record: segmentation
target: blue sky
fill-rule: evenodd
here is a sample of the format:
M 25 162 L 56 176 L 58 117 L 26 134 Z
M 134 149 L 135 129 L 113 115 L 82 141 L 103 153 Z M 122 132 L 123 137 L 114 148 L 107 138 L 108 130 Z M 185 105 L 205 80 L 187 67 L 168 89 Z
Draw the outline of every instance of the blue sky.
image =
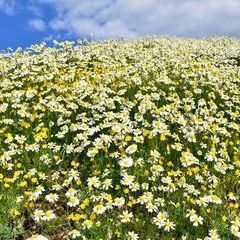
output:
M 240 0 L 0 0 L 0 49 L 5 49 L 10 46 L 14 49 L 19 46 L 24 48 L 32 44 L 39 43 L 43 41 L 50 43 L 54 40 L 75 40 L 83 36 L 87 36 L 92 33 L 95 39 L 101 39 L 124 38 L 128 39 L 156 35 L 170 35 L 188 37 L 229 36 L 240 37 Z

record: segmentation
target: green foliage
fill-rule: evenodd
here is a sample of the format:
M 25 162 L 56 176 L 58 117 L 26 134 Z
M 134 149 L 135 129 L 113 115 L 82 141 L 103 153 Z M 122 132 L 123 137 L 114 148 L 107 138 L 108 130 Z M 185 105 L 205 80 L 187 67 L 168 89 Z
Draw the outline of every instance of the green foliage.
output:
M 203 240 L 236 239 L 240 237 L 240 198 L 240 95 L 239 60 L 240 40 L 223 38 L 203 39 L 154 38 L 129 41 L 116 41 L 94 42 L 75 45 L 71 42 L 55 43 L 55 47 L 49 48 L 43 44 L 32 46 L 23 52 L 18 50 L 10 55 L 0 53 L 0 239 L 37 239 L 142 240 L 199 239 Z

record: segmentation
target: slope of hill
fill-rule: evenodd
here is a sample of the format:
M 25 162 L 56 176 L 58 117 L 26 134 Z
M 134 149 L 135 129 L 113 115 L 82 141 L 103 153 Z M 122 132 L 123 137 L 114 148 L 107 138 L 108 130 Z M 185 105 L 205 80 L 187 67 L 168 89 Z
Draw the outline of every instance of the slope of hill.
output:
M 0 54 L 0 214 L 0 239 L 26 239 L 37 233 L 50 239 L 143 239 L 240 239 L 239 197 L 240 190 L 240 40 L 226 38 L 200 39 L 154 38 L 130 41 L 116 41 L 92 42 L 85 45 L 76 45 L 71 42 L 55 43 L 55 47 L 49 48 L 43 44 L 32 46 L 24 51 L 18 50 L 14 52 Z

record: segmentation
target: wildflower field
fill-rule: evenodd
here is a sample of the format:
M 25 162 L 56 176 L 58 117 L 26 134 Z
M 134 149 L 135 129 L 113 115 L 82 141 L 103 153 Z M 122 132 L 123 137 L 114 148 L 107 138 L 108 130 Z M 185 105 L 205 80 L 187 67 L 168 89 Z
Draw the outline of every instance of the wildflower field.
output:
M 135 240 L 201 239 L 206 240 L 232 240 L 240 238 L 240 54 L 240 40 L 230 38 L 192 39 L 164 38 L 165 37 L 123 41 L 111 41 L 80 43 L 54 41 L 54 47 L 48 47 L 44 44 L 34 45 L 24 50 L 18 49 L 12 52 L 1 52 L 0 57 L 0 240 L 36 239 Z

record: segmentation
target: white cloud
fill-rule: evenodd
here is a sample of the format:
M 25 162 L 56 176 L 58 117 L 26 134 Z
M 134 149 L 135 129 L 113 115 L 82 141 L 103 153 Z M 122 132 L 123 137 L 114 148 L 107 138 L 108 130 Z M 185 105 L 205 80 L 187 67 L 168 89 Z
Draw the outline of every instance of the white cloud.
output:
M 32 5 L 28 5 L 24 7 L 27 9 L 30 13 L 31 11 L 31 15 L 32 14 L 36 17 L 41 18 L 43 15 L 42 11 L 39 7 Z
M 14 0 L 0 0 L 0 10 L 7 14 L 8 15 L 12 15 L 14 13 L 15 7 L 16 4 Z
M 42 19 L 37 18 L 29 20 L 28 25 L 35 30 L 41 31 L 45 31 L 46 29 L 46 25 L 45 23 Z
M 61 30 L 77 36 L 88 33 L 92 33 L 99 38 L 112 38 L 124 36 L 128 38 L 132 38 L 140 36 L 153 35 L 175 35 L 195 37 L 202 37 L 212 35 L 227 35 L 240 36 L 239 21 L 240 23 L 240 1 L 238 0 L 153 0 L 37 0 L 41 4 L 48 4 L 56 10 L 56 17 L 50 21 L 49 25 L 54 30 Z

